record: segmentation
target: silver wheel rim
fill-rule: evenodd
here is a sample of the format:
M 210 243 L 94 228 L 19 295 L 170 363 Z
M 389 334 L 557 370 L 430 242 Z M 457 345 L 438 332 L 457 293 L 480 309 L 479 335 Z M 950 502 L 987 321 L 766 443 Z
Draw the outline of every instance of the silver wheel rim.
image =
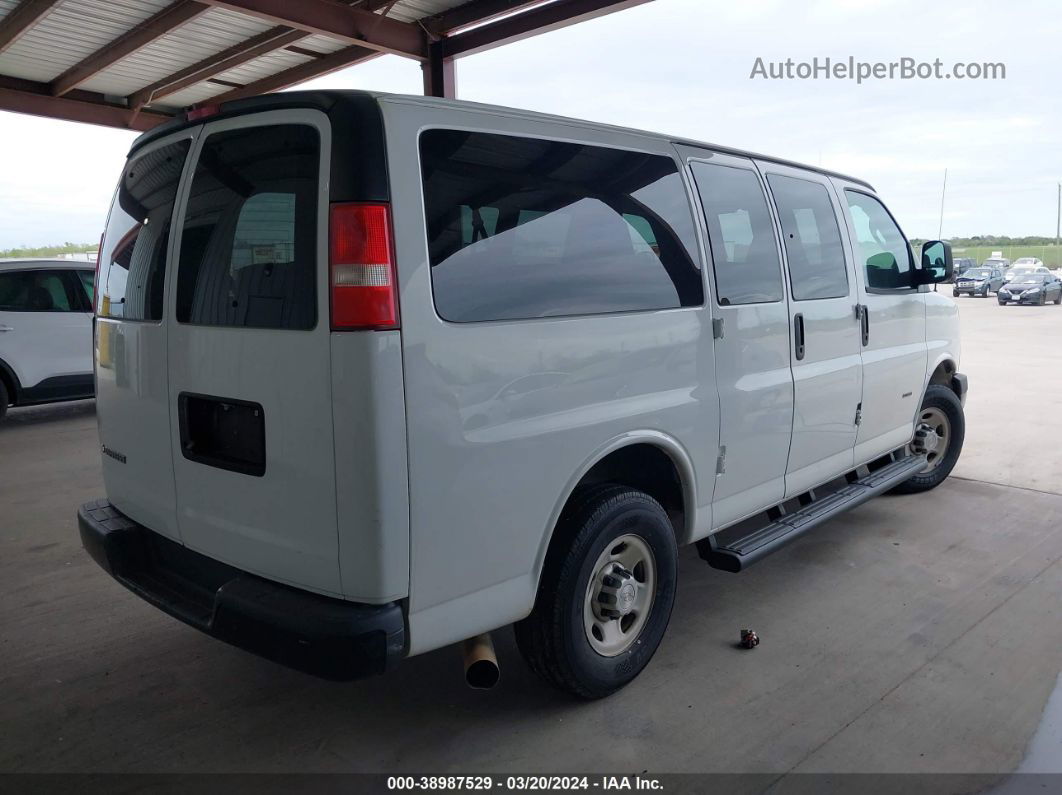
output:
M 584 600 L 584 629 L 588 642 L 597 653 L 606 657 L 614 657 L 628 650 L 639 638 L 653 607 L 657 576 L 655 559 L 649 546 L 639 535 L 627 534 L 617 538 L 604 549 L 595 562 Z
M 937 442 L 935 448 L 927 453 L 927 466 L 920 472 L 923 474 L 932 472 L 940 466 L 947 454 L 950 443 L 951 429 L 950 422 L 945 413 L 936 407 L 923 408 L 919 421 L 920 426 L 927 428 L 937 436 Z

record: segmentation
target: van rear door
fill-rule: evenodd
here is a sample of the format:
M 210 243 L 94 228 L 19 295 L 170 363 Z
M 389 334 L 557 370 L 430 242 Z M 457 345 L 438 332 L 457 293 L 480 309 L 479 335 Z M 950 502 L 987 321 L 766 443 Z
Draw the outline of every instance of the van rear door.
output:
M 108 497 L 117 508 L 135 520 L 178 541 L 171 446 L 167 368 L 168 313 L 164 304 L 164 288 L 172 246 L 171 221 L 188 158 L 201 128 L 193 127 L 156 140 L 136 151 L 125 166 L 109 212 L 99 263 L 96 290 L 97 313 L 95 347 L 97 414 L 102 450 L 102 469 Z
M 169 335 L 169 398 L 178 525 L 185 545 L 204 554 L 276 580 L 328 594 L 341 593 L 338 555 L 327 282 L 327 241 L 329 123 L 325 113 L 307 108 L 259 112 L 205 124 L 192 156 L 186 198 L 174 224 L 180 231 L 178 269 L 168 300 L 173 319 Z

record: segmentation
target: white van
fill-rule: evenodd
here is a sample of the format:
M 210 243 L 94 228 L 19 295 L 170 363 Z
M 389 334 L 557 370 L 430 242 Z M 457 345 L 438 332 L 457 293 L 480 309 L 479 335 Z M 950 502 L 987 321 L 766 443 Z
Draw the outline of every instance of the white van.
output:
M 854 178 L 722 147 L 522 111 L 428 98 L 327 90 L 271 95 L 199 110 L 139 137 L 132 149 L 109 214 L 99 270 L 96 363 L 99 426 L 107 498 L 79 510 L 82 543 L 102 566 L 133 592 L 206 633 L 290 666 L 336 680 L 381 672 L 399 660 L 516 623 L 516 639 L 530 665 L 552 683 L 584 697 L 603 697 L 632 680 L 648 662 L 665 634 L 675 594 L 677 547 L 695 543 L 709 565 L 735 573 L 837 514 L 885 490 L 924 491 L 943 481 L 959 456 L 964 434 L 957 315 L 953 300 L 926 287 L 951 276 L 950 247 L 933 240 L 916 259 L 896 222 L 868 184 Z

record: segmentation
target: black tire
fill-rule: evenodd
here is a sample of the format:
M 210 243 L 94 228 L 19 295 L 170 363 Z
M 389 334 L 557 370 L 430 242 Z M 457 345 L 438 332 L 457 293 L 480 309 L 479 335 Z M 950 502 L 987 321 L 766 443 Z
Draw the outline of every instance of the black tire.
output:
M 673 528 L 663 507 L 646 493 L 621 485 L 605 484 L 577 492 L 559 522 L 544 565 L 534 609 L 530 615 L 515 625 L 515 639 L 522 654 L 533 671 L 555 687 L 586 699 L 601 698 L 615 692 L 633 680 L 649 662 L 661 642 L 672 612 L 677 578 L 677 546 Z M 651 550 L 656 569 L 656 586 L 646 620 L 632 646 L 615 656 L 604 656 L 591 646 L 584 624 L 584 604 L 597 561 L 615 540 L 630 533 L 639 536 Z
M 7 411 L 10 398 L 6 387 L 2 379 L 0 379 L 0 421 L 2 421 Z
M 959 293 L 957 290 L 953 290 L 953 297 L 959 297 Z
M 1062 290 L 1060 290 L 1058 296 L 1054 299 L 1054 303 L 1057 305 L 1062 304 Z
M 998 304 L 1001 306 L 1006 306 L 1008 302 L 1004 300 L 1001 298 L 997 298 Z
M 1042 292 L 1041 292 L 1038 303 L 1038 305 L 1043 306 L 1046 304 L 1046 293 Z
M 950 434 L 948 448 L 943 455 L 940 463 L 931 471 L 917 475 L 895 487 L 891 492 L 899 494 L 915 494 L 933 489 L 945 480 L 951 472 L 961 453 L 965 432 L 965 422 L 962 404 L 953 390 L 946 385 L 934 384 L 929 386 L 924 397 L 920 413 L 930 407 L 938 409 L 946 415 L 950 425 Z

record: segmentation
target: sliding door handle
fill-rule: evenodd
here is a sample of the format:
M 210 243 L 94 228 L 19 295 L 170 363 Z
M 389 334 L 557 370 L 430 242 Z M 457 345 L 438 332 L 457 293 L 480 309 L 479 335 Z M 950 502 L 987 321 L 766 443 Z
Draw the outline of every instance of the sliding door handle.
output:
M 798 361 L 804 359 L 805 353 L 805 331 L 804 318 L 802 313 L 798 313 L 793 316 L 794 330 L 794 339 L 795 357 Z
M 869 343 L 869 315 L 868 306 L 860 304 L 857 308 L 857 312 L 859 317 L 861 328 L 861 343 L 865 348 Z

